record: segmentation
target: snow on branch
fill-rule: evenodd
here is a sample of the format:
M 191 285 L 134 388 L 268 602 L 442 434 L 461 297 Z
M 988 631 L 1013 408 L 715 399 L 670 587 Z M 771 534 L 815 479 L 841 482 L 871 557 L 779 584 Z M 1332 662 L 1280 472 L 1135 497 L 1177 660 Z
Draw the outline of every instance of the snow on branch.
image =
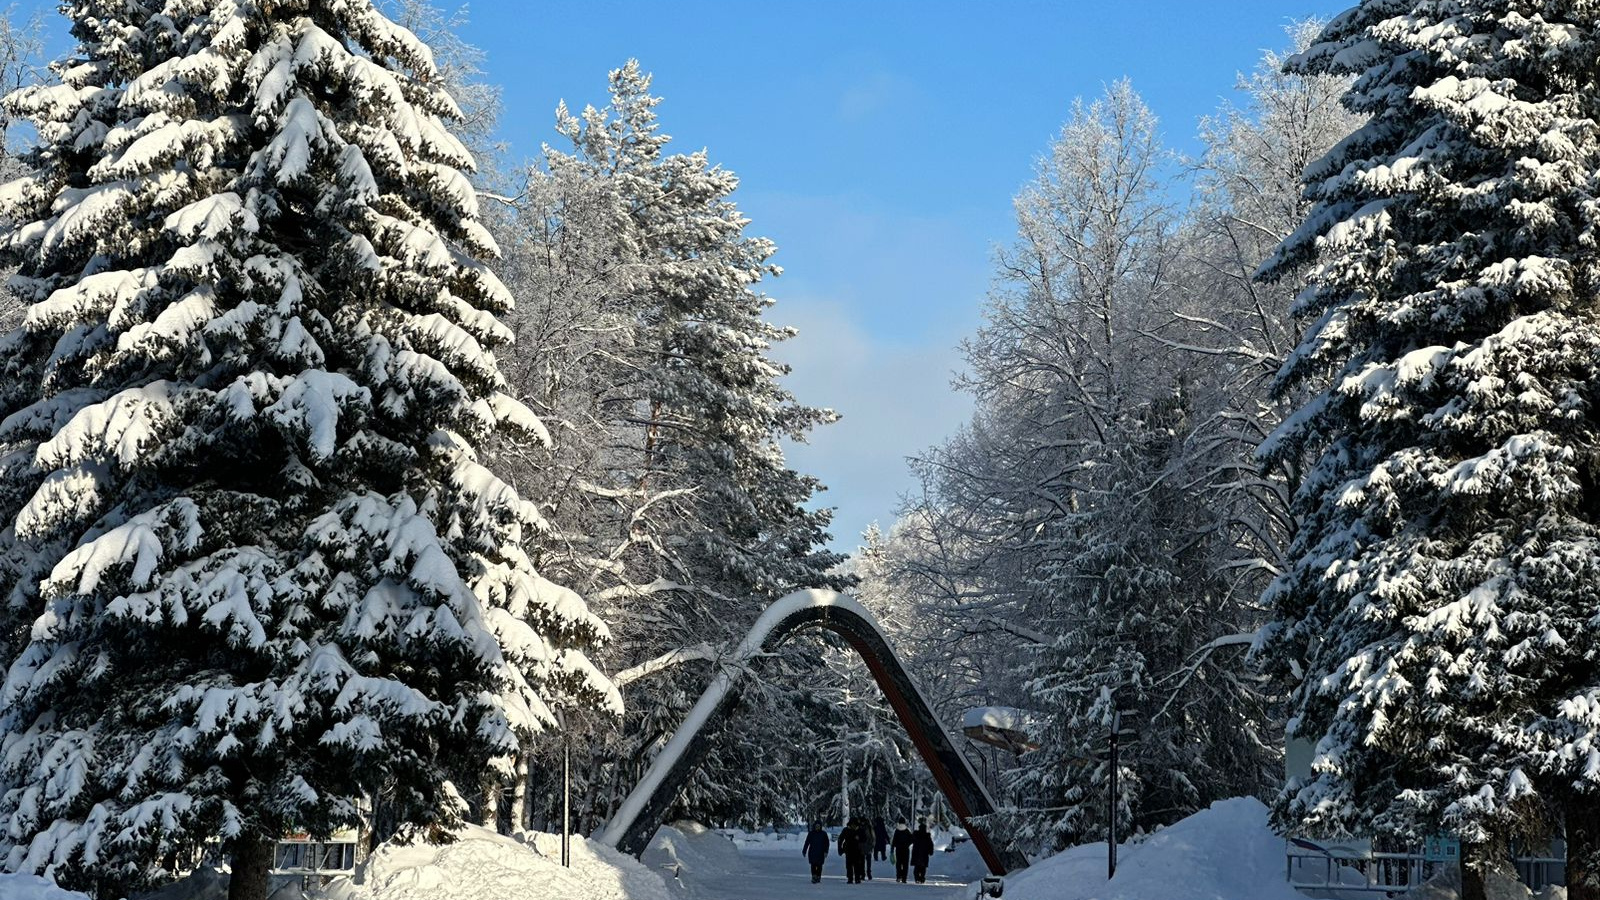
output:
M 721 655 L 718 649 L 709 644 L 704 643 L 691 647 L 677 648 L 647 661 L 625 669 L 612 676 L 612 681 L 619 689 L 635 681 L 666 669 L 672 668 L 689 662 L 715 660 Z

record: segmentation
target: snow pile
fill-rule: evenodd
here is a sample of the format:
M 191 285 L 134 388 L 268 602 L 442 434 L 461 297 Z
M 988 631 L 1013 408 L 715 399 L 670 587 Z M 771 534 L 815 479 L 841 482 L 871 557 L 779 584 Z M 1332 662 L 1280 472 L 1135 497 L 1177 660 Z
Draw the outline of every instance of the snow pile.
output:
M 988 867 L 974 843 L 969 840 L 956 845 L 953 851 L 935 853 L 930 861 L 929 870 L 953 881 L 970 882 L 977 881 L 990 874 Z
M 78 892 L 68 891 L 57 886 L 54 882 L 35 875 L 16 875 L 0 873 L 0 898 L 7 900 L 88 900 L 86 895 Z
M 1284 876 L 1284 841 L 1268 827 L 1268 809 L 1255 798 L 1235 798 L 1214 803 L 1211 807 L 1136 842 L 1120 846 L 1116 879 L 1106 882 L 1106 844 L 1100 843 L 1073 847 L 1006 878 L 1005 900 L 1173 900 L 1305 900 L 1305 896 L 1289 887 Z
M 338 879 L 314 895 L 325 900 L 593 900 L 672 900 L 672 895 L 661 879 L 632 859 L 604 845 L 575 836 L 571 838 L 571 868 L 560 866 L 560 839 L 558 835 L 533 834 L 531 846 L 481 827 L 469 826 L 457 832 L 457 842 L 445 845 L 385 843 L 358 870 L 353 879 Z
M 573 836 L 571 846 L 571 869 L 560 866 L 560 836 L 540 833 L 531 835 L 531 845 L 474 825 L 459 830 L 456 843 L 445 845 L 387 843 L 358 869 L 354 878 L 335 878 L 326 887 L 301 893 L 297 878 L 275 879 L 269 900 L 467 900 L 676 900 L 661 878 L 634 860 L 606 846 Z M 204 868 L 140 900 L 225 900 L 228 889 L 228 874 L 213 868 Z M 0 874 L 0 900 L 89 900 L 85 894 L 63 890 L 50 881 L 34 876 Z
M 740 829 L 719 829 L 718 833 L 725 835 L 740 849 L 761 852 L 798 852 L 803 845 L 807 832 L 803 830 L 797 831 L 773 831 L 751 832 Z
M 694 822 L 680 821 L 660 828 L 650 846 L 642 857 L 644 864 L 654 871 L 670 870 L 673 874 L 690 873 L 701 875 L 712 873 L 737 872 L 744 868 L 739 849 L 731 838 Z
M 1514 878 L 1503 872 L 1491 874 L 1486 889 L 1488 900 L 1566 900 L 1566 887 L 1550 885 L 1535 893 Z M 1422 885 L 1402 895 L 1402 900 L 1460 900 L 1460 876 L 1459 869 L 1451 867 L 1444 872 Z

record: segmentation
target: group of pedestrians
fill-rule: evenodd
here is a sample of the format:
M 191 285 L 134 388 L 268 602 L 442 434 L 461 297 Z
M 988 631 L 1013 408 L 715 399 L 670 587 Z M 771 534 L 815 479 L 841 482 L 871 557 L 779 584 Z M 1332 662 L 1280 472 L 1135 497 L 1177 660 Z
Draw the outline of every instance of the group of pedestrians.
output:
M 882 817 L 878 815 L 869 822 L 860 816 L 847 822 L 836 839 L 837 853 L 845 859 L 847 883 L 859 883 L 872 879 L 872 862 L 887 860 L 892 850 L 897 883 L 907 883 L 908 871 L 917 883 L 924 883 L 933 851 L 933 841 L 924 818 L 917 819 L 917 829 L 912 833 L 903 821 L 898 823 L 895 832 L 891 836 Z M 829 853 L 830 837 L 820 824 L 813 823 L 802 848 L 802 853 L 810 862 L 812 883 L 820 883 L 824 863 Z

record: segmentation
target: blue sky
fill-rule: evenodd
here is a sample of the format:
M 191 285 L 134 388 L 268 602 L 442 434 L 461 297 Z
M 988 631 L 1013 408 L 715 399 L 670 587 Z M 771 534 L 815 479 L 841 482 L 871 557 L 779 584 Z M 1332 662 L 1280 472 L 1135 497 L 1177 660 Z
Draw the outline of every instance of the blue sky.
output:
M 680 150 L 709 148 L 711 159 L 742 176 L 739 200 L 755 232 L 776 240 L 785 274 L 766 288 L 778 301 L 771 317 L 802 330 L 778 355 L 796 368 L 788 384 L 806 403 L 836 408 L 845 418 L 789 452 L 794 467 L 819 475 L 831 488 L 820 501 L 838 508 L 834 545 L 848 551 L 870 521 L 892 522 L 900 495 L 913 487 L 904 460 L 951 433 L 970 414 L 970 403 L 947 387 L 960 362 L 959 341 L 979 323 L 993 248 L 1012 234 L 1011 200 L 1079 97 L 1093 98 L 1110 82 L 1127 75 L 1160 119 L 1167 142 L 1178 152 L 1193 153 L 1197 120 L 1231 96 L 1237 72 L 1252 70 L 1263 50 L 1285 45 L 1284 27 L 1295 19 L 1331 16 L 1350 4 L 1325 0 L 1151 0 L 1141 3 L 1088 0 L 717 2 L 698 0 L 592 0 L 570 3 L 480 0 L 469 6 L 464 38 L 487 52 L 487 77 L 504 88 L 502 135 L 513 159 L 532 158 L 552 135 L 553 109 L 563 97 L 575 108 L 604 102 L 606 72 L 635 56 L 654 74 L 663 125 Z M 18 9 L 54 9 L 49 0 L 26 0 Z

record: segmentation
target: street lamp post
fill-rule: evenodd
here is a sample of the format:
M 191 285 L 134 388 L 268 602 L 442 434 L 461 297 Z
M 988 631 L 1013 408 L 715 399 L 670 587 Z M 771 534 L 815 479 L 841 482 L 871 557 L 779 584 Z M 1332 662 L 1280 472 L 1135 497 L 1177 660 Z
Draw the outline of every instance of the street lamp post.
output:
M 1111 722 L 1109 750 L 1109 763 L 1110 767 L 1108 799 L 1108 881 L 1114 878 L 1117 859 L 1117 797 L 1119 758 L 1119 732 L 1121 725 L 1121 710 L 1115 710 Z
M 562 818 L 561 862 L 564 867 L 570 867 L 570 799 L 571 777 L 570 738 L 563 735 L 563 795 Z

